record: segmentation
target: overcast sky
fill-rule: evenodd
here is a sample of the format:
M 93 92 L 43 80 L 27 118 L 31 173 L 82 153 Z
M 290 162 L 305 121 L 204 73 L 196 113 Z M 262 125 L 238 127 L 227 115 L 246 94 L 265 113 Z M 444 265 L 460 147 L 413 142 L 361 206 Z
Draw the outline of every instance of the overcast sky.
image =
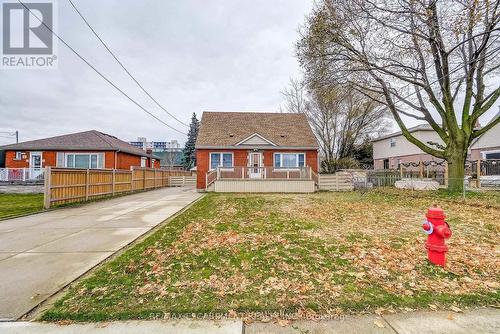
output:
M 280 93 L 286 86 L 290 77 L 300 77 L 301 73 L 295 55 L 294 43 L 298 40 L 298 29 L 312 8 L 312 1 L 304 0 L 196 0 L 169 1 L 151 0 L 73 0 L 79 9 L 125 65 L 137 78 L 172 114 L 188 124 L 193 111 L 199 116 L 203 110 L 228 111 L 277 111 L 284 98 Z M 64 46 L 59 42 L 57 54 L 59 62 L 56 70 L 0 70 L 0 131 L 19 130 L 22 141 L 93 129 L 114 135 L 124 140 L 135 140 L 139 135 L 152 140 L 164 140 L 177 139 L 184 143 L 184 136 L 168 128 L 145 113 L 117 92 Z M 68 3 L 64 1 L 57 1 L 57 32 L 72 46 L 121 88 L 167 123 L 183 131 L 188 129 L 169 117 L 142 93 L 107 52 Z M 7 138 L 0 133 L 0 145 L 14 142 L 14 137 Z M 496 112 L 496 107 L 483 117 L 482 123 L 486 123 Z
M 281 93 L 289 79 L 301 75 L 295 55 L 294 44 L 298 37 L 298 28 L 313 5 L 306 0 L 197 1 L 73 0 L 80 10 L 118 57 L 146 88 L 175 116 L 188 124 L 193 111 L 199 116 L 203 110 L 232 111 L 277 111 L 282 100 Z M 177 139 L 184 142 L 184 136 L 171 130 L 142 111 L 118 93 L 63 45 L 59 42 L 57 54 L 59 61 L 57 70 L 0 70 L 0 131 L 19 130 L 21 141 L 91 129 L 99 130 L 126 140 L 134 140 L 140 135 L 152 140 Z M 187 133 L 187 128 L 172 119 L 144 95 L 106 51 L 66 1 L 58 1 L 57 30 L 62 37 L 93 64 L 140 103 L 171 125 Z M 1 135 L 0 145 L 14 141 Z

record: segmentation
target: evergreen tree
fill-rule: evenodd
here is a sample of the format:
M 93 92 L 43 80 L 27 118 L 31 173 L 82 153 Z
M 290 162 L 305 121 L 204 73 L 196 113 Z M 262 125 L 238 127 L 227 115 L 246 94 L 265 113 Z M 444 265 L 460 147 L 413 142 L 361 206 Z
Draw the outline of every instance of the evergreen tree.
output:
M 199 122 L 197 118 L 195 113 L 193 113 L 189 131 L 188 133 L 188 137 L 187 141 L 183 150 L 183 154 L 182 161 L 184 168 L 188 170 L 196 165 L 195 147 L 195 143 L 197 138 L 199 127 Z

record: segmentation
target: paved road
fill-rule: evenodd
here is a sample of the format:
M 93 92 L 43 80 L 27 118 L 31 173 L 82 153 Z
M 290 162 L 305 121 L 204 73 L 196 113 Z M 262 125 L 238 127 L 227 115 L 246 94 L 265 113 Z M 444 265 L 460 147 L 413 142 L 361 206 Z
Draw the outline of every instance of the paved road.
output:
M 111 255 L 180 210 L 201 196 L 192 189 L 182 188 L 163 188 L 157 190 L 130 195 L 71 208 L 66 208 L 10 220 L 0 221 L 0 321 L 17 319 L 50 296 Z

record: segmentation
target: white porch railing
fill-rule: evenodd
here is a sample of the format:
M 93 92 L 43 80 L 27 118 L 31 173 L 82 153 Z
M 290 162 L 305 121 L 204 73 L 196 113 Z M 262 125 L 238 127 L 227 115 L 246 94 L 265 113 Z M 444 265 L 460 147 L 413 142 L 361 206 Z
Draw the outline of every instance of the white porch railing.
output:
M 235 166 L 230 168 L 222 167 L 217 168 L 215 177 L 212 182 L 216 179 L 219 180 L 233 180 L 237 179 L 256 180 L 270 179 L 275 180 L 286 180 L 290 179 L 297 180 L 310 180 L 314 177 L 312 169 L 309 167 L 287 168 L 267 167 L 241 167 Z M 210 175 L 212 179 L 214 176 Z
M 0 182 L 24 181 L 44 181 L 44 168 L 0 168 Z

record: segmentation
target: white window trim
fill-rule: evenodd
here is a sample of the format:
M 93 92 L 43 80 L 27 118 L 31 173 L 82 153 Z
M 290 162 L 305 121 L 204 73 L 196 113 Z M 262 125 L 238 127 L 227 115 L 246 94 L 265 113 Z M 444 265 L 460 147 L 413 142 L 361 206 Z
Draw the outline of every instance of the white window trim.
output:
M 147 157 L 141 157 L 141 166 L 139 167 L 143 168 L 147 168 Z
M 23 153 L 22 151 L 21 151 L 15 151 L 15 155 L 14 160 L 19 161 L 24 159 L 22 157 Z M 19 158 L 18 156 L 19 153 Z
M 482 159 L 486 159 L 486 154 L 499 153 L 500 153 L 500 150 L 491 150 L 487 151 L 483 151 L 481 152 L 482 158 Z
M 303 167 L 307 167 L 307 157 L 306 152 L 274 152 L 273 155 L 273 159 L 272 164 L 273 168 L 280 171 L 295 170 L 296 170 L 300 168 L 303 168 L 298 166 L 299 160 L 298 155 L 303 154 L 304 156 L 304 165 Z M 279 155 L 288 154 L 295 154 L 296 156 L 297 162 L 297 166 L 295 167 L 276 167 L 275 164 L 275 157 L 278 153 Z M 280 164 L 281 164 L 283 160 L 281 156 L 280 159 Z
M 215 170 L 216 169 L 212 169 L 212 154 L 220 154 L 221 156 L 220 160 L 219 161 L 219 168 L 220 166 L 222 170 L 233 170 L 234 164 L 234 152 L 219 152 L 215 151 L 213 152 L 209 152 L 209 171 Z M 224 166 L 222 165 L 223 161 L 222 154 L 230 154 L 231 156 L 231 166 L 233 167 L 226 167 L 222 168 Z
M 43 156 L 43 152 L 41 151 L 30 151 L 29 154 L 29 160 L 28 158 L 29 168 L 35 168 L 33 167 L 32 166 L 32 155 L 39 155 L 40 157 L 40 167 L 38 168 L 43 168 L 43 162 L 44 164 Z
M 79 155 L 88 155 L 89 157 L 89 167 L 88 169 L 101 169 L 99 167 L 101 160 L 100 162 L 101 153 L 103 157 L 102 162 L 102 169 L 106 168 L 105 167 L 105 153 L 103 152 L 86 152 L 88 153 L 79 152 L 75 153 L 71 152 L 64 152 L 64 167 L 67 168 L 74 168 L 79 169 L 81 168 L 73 167 L 68 167 L 67 164 L 67 156 L 70 155 L 76 156 Z M 91 155 L 96 155 L 97 157 L 97 166 L 96 168 L 92 168 L 91 165 Z M 75 160 L 73 157 L 73 165 L 75 164 Z

